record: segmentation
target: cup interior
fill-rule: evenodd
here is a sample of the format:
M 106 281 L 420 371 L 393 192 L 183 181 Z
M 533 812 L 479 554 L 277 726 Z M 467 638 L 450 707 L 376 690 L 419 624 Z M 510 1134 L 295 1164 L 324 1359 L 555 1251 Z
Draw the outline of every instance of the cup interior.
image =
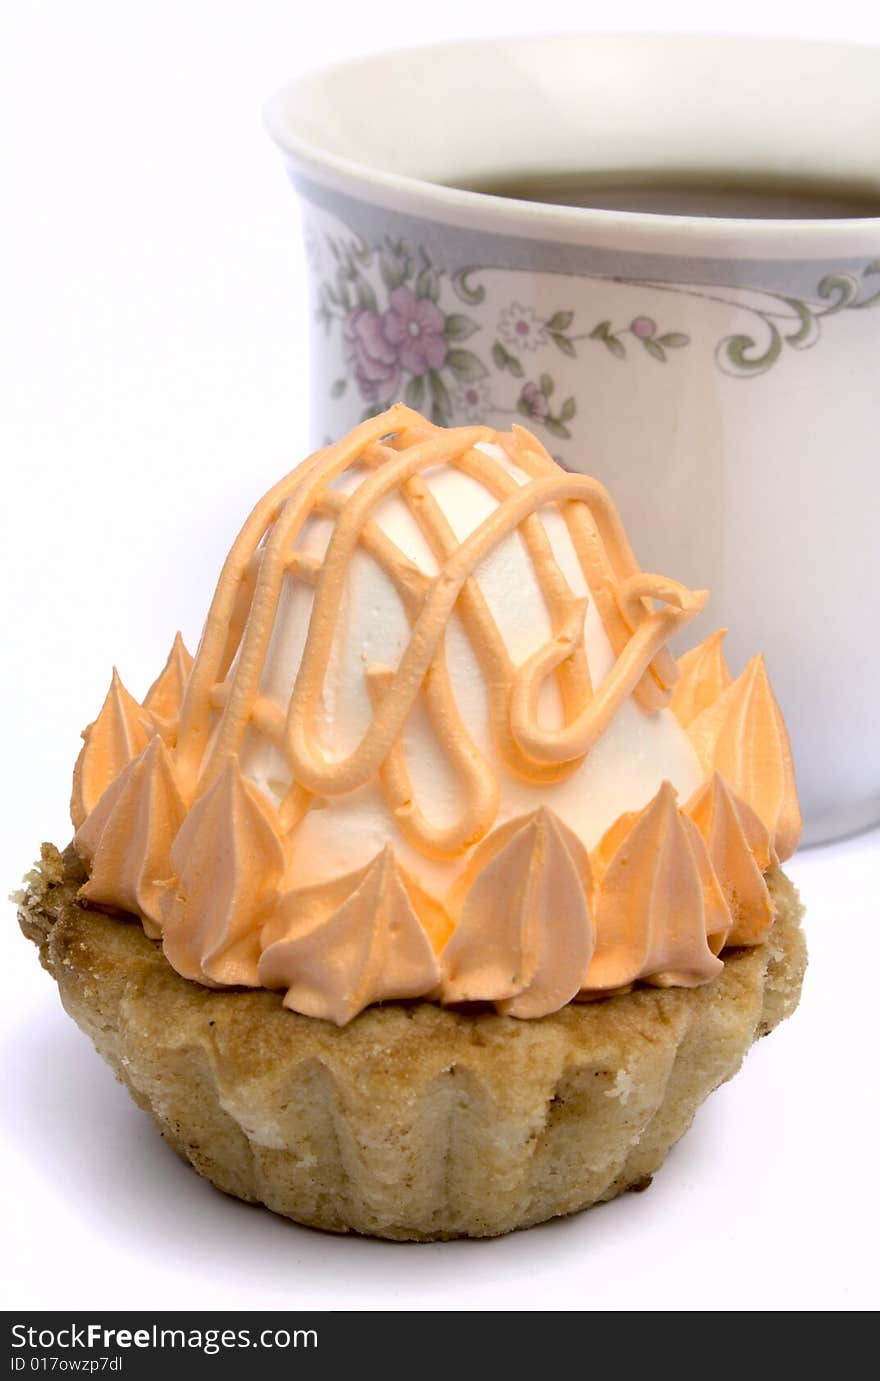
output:
M 373 174 L 491 192 L 505 183 L 526 188 L 531 181 L 585 177 L 606 186 L 667 176 L 698 183 L 710 176 L 723 188 L 756 178 L 768 185 L 817 184 L 865 199 L 867 215 L 880 216 L 880 49 L 775 40 L 696 37 L 565 36 L 480 41 L 381 54 L 307 75 L 284 90 L 268 110 L 274 137 L 290 152 L 368 168 Z

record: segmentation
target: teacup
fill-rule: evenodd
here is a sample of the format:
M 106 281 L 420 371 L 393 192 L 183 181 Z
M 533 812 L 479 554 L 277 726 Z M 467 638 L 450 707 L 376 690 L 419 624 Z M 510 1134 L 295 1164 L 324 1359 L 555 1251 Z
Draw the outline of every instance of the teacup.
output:
M 853 831 L 880 818 L 880 645 L 875 614 L 880 564 L 880 50 L 771 40 L 587 36 L 473 42 L 379 55 L 302 77 L 272 99 L 266 117 L 300 196 L 314 301 L 313 434 L 318 445 L 400 397 L 444 423 L 524 421 L 565 465 L 597 475 L 612 489 L 642 565 L 712 591 L 702 630 L 729 625 L 728 657 L 735 672 L 754 651 L 762 649 L 792 735 L 808 843 Z

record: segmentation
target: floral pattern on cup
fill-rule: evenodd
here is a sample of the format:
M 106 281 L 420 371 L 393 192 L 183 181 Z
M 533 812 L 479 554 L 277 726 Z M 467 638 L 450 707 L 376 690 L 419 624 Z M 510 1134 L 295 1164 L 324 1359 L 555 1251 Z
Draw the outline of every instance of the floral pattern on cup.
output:
M 373 402 L 396 394 L 401 378 L 401 365 L 398 351 L 388 339 L 383 329 L 383 320 L 375 309 L 358 306 L 347 312 L 342 324 L 343 354 L 346 362 L 353 374 L 362 397 Z
M 644 315 L 623 326 L 602 319 L 588 329 L 576 330 L 575 311 L 560 309 L 543 318 L 532 307 L 515 300 L 503 307 L 494 322 L 484 322 L 460 306 L 475 307 L 483 301 L 483 290 L 470 282 L 474 269 L 448 275 L 435 267 L 425 249 L 389 239 L 374 248 L 355 237 L 324 236 L 333 261 L 333 274 L 320 277 L 318 317 L 328 332 L 338 330 L 346 372 L 331 385 L 331 397 L 342 398 L 351 380 L 365 406 L 363 416 L 373 415 L 401 396 L 413 407 L 429 412 L 435 422 L 446 425 L 457 419 L 476 421 L 491 413 L 521 414 L 556 437 L 568 438 L 577 407 L 570 396 L 555 411 L 551 403 L 555 383 L 548 371 L 526 380 L 525 359 L 556 351 L 573 360 L 584 347 L 603 346 L 618 359 L 627 358 L 627 335 L 657 361 L 665 362 L 669 350 L 689 345 L 689 337 L 681 331 L 661 332 L 654 320 Z M 525 381 L 512 406 L 498 395 L 497 384 L 503 375 Z M 484 341 L 482 349 L 466 343 L 479 333 Z M 316 265 L 316 244 L 309 240 L 309 260 Z
M 482 424 L 493 407 L 491 384 L 486 378 L 468 383 L 464 382 L 457 383 L 451 391 L 451 395 L 455 416 L 468 424 Z
M 513 302 L 500 313 L 497 329 L 500 339 L 508 346 L 518 351 L 535 351 L 547 343 L 547 323 L 539 318 L 533 308 L 525 306 L 517 302 Z
M 555 390 L 554 380 L 547 374 L 542 374 L 538 381 L 529 380 L 523 386 L 515 407 L 531 424 L 538 423 L 545 427 L 553 435 L 562 439 L 569 439 L 572 433 L 566 424 L 576 417 L 576 403 L 573 395 L 566 398 L 557 412 L 554 413 L 551 400 Z
M 577 405 L 572 395 L 555 407 L 552 356 L 579 361 L 585 353 L 599 348 L 623 364 L 644 356 L 661 366 L 692 345 L 691 335 L 675 326 L 676 299 L 726 300 L 719 291 L 681 284 L 660 284 L 672 321 L 660 321 L 661 312 L 638 311 L 627 320 L 589 319 L 583 310 L 562 305 L 546 316 L 514 296 L 483 315 L 487 292 L 478 279 L 482 270 L 471 266 L 450 272 L 434 263 L 426 247 L 388 237 L 375 246 L 352 234 L 316 234 L 307 229 L 307 253 L 318 284 L 318 316 L 328 333 L 337 333 L 345 370 L 330 386 L 331 398 L 341 399 L 352 385 L 364 406 L 362 416 L 371 416 L 401 397 L 440 424 L 479 420 L 490 414 L 521 415 L 556 438 L 570 438 Z M 873 275 L 880 275 L 880 261 L 872 261 L 859 274 L 841 273 L 823 276 L 812 301 L 764 293 L 761 301 L 728 300 L 755 322 L 755 329 L 724 336 L 715 346 L 716 365 L 729 376 L 746 379 L 768 372 L 787 349 L 806 350 L 819 341 L 823 319 L 845 310 L 862 310 L 880 302 Z M 657 285 L 619 278 L 618 283 L 656 295 Z M 520 391 L 510 396 L 514 380 Z

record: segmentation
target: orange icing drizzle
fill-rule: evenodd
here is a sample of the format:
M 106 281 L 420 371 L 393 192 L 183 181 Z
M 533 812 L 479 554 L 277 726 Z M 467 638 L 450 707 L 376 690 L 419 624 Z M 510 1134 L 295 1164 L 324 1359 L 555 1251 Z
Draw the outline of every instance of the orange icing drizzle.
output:
M 616 527 L 617 565 L 612 565 L 595 524 L 583 504 L 573 502 L 562 505 L 564 519 L 615 654 L 621 655 L 634 630 L 632 623 L 628 622 L 615 597 L 615 575 L 624 576 L 638 573 L 638 565 L 619 518 Z M 645 675 L 633 691 L 636 701 L 646 710 L 661 708 L 669 703 L 669 692 L 679 677 L 678 665 L 667 647 L 655 653 Z M 503 437 L 504 447 L 520 469 L 534 476 L 556 474 L 559 468 L 534 436 L 515 423 L 511 433 Z M 635 607 L 640 616 L 648 606 Z
M 497 809 L 497 782 L 457 712 L 445 663 L 444 642 L 449 618 L 456 609 L 485 671 L 495 741 L 508 768 L 531 781 L 555 781 L 577 769 L 624 699 L 642 685 L 654 700 L 661 685 L 666 699 L 676 668 L 662 657 L 669 637 L 701 608 L 705 594 L 639 571 L 611 499 L 597 480 L 564 472 L 520 432 L 512 442 L 513 458 L 532 478 L 518 485 L 501 463 L 475 448 L 478 442 L 502 440 L 487 428 L 441 429 L 400 404 L 314 456 L 268 494 L 247 521 L 225 564 L 183 701 L 175 762 L 192 794 L 214 781 L 229 756 L 239 751 L 248 723 L 257 723 L 285 756 L 293 782 L 280 814 L 285 832 L 297 825 L 312 797 L 348 794 L 379 774 L 392 811 L 409 840 L 433 856 L 454 858 L 486 834 Z M 395 582 L 411 622 L 411 637 L 397 668 L 366 667 L 375 712 L 358 746 L 345 759 L 327 759 L 314 728 L 353 553 L 363 545 Z M 517 670 L 473 574 L 501 540 L 519 529 L 558 631 L 551 644 Z M 426 821 L 413 797 L 399 738 L 409 712 L 421 693 L 467 793 L 463 818 L 444 831 Z M 599 610 L 614 611 L 610 629 L 624 650 L 597 692 L 592 692 L 583 647 L 584 602 L 573 595 L 534 516 L 547 504 L 561 505 Z M 283 582 L 289 573 L 314 587 L 314 605 L 303 655 L 286 716 L 258 690 Z M 460 544 L 420 476 L 438 465 L 457 466 L 499 498 L 499 506 Z M 401 494 L 441 565 L 436 577 L 422 573 L 372 521 L 375 508 L 391 493 Z M 336 518 L 327 551 L 319 564 L 294 546 L 309 516 L 328 512 Z M 557 673 L 567 720 L 563 730 L 544 730 L 536 720 L 541 681 Z M 355 463 L 367 468 L 368 475 L 350 497 L 328 488 L 332 481 Z M 215 711 L 220 722 L 208 747 Z

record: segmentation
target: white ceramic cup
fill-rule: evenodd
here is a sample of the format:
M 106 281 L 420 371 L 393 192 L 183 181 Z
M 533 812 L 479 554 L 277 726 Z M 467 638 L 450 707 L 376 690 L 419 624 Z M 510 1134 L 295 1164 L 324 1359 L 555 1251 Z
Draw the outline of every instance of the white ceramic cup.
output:
M 314 294 L 313 425 L 317 445 L 401 396 L 445 424 L 479 420 L 503 427 L 523 417 L 564 464 L 600 476 L 618 502 L 641 564 L 712 592 L 701 630 L 728 625 L 728 656 L 735 673 L 755 650 L 763 650 L 791 733 L 809 843 L 848 833 L 880 819 L 880 361 L 880 213 L 846 218 L 760 219 L 600 210 L 535 203 L 460 189 L 460 185 L 577 172 L 596 178 L 679 176 L 724 182 L 736 177 L 860 186 L 880 201 L 880 50 L 771 40 L 588 36 L 486 41 L 383 54 L 302 77 L 271 100 L 266 115 L 300 197 Z

